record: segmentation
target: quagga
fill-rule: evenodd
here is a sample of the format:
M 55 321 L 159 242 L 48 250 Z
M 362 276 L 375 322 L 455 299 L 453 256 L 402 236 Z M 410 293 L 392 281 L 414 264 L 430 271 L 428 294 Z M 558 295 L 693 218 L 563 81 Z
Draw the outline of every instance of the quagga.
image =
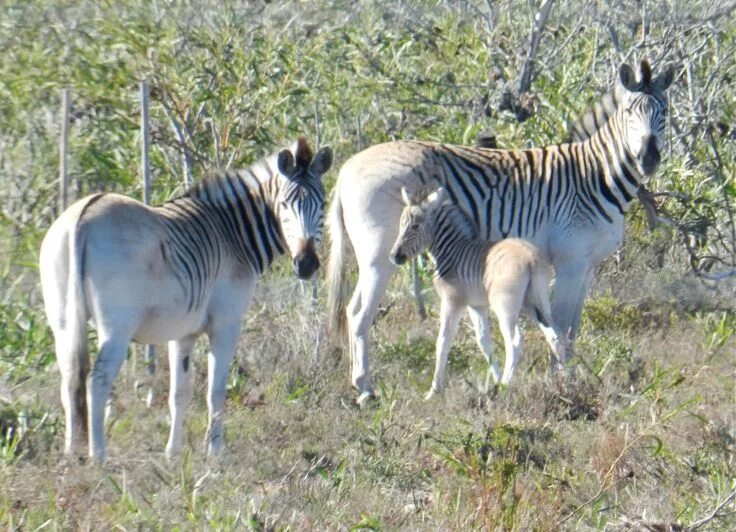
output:
M 674 79 L 672 67 L 653 79 L 648 62 L 641 62 L 639 80 L 627 64 L 619 68 L 618 105 L 615 112 L 585 141 L 525 150 L 502 150 L 414 141 L 398 141 L 372 146 L 350 158 L 342 167 L 334 192 L 328 220 L 331 247 L 328 268 L 328 310 L 333 330 L 342 331 L 346 308 L 345 239 L 349 238 L 356 255 L 359 271 L 357 286 L 347 308 L 353 384 L 360 393 L 359 402 L 373 394 L 368 367 L 368 334 L 380 300 L 396 267 L 389 261 L 389 252 L 398 232 L 400 214 L 403 208 L 400 191 L 402 186 L 413 192 L 429 185 L 443 185 L 454 202 L 474 221 L 483 239 L 497 241 L 510 237 L 523 237 L 536 245 L 555 267 L 556 281 L 552 304 L 555 321 L 563 332 L 573 339 L 578 329 L 583 302 L 595 268 L 621 244 L 624 216 L 642 181 L 656 170 L 664 143 L 664 125 L 667 107 L 664 92 Z
M 563 365 L 567 361 L 566 350 L 552 319 L 548 293 L 551 266 L 538 249 L 528 241 L 516 238 L 508 238 L 496 244 L 479 238 L 474 224 L 456 204 L 451 201 L 442 187 L 433 191 L 422 191 L 414 195 L 402 187 L 402 197 L 406 205 L 401 213 L 399 235 L 390 253 L 391 262 L 399 266 L 427 249 L 435 266 L 433 284 L 441 300 L 440 325 L 437 341 L 435 370 L 431 387 L 425 398 L 429 399 L 444 390 L 444 377 L 447 358 L 462 312 L 466 308 L 472 320 L 477 342 L 488 363 L 485 385 L 487 391 L 491 380 L 499 382 L 498 366 L 493 356 L 488 314 L 489 305 L 497 317 L 505 346 L 506 354 L 501 384 L 509 384 L 522 350 L 522 340 L 518 325 L 520 311 L 525 307 L 530 310 L 539 324 L 556 360 Z
M 65 452 L 76 453 L 86 428 L 89 433 L 89 455 L 103 462 L 105 456 L 104 407 L 131 341 L 152 344 L 169 342 L 171 431 L 166 448 L 168 457 L 181 451 L 184 412 L 191 398 L 190 360 L 197 337 L 206 332 L 211 350 L 208 356 L 208 453 L 217 454 L 224 448 L 223 418 L 227 376 L 240 333 L 242 318 L 251 300 L 258 277 L 276 257 L 289 250 L 297 277 L 308 278 L 320 267 L 315 247 L 322 241 L 325 193 L 321 177 L 333 162 L 331 148 L 323 148 L 314 157 L 305 139 L 300 138 L 294 145 L 243 170 L 226 172 L 200 181 L 181 196 L 154 208 L 117 194 L 96 194 L 77 201 L 53 223 L 40 246 L 40 274 L 46 313 L 55 338 L 56 353 L 61 373 L 61 397 L 66 419 Z M 91 372 L 87 344 L 87 321 L 97 328 L 99 352 Z

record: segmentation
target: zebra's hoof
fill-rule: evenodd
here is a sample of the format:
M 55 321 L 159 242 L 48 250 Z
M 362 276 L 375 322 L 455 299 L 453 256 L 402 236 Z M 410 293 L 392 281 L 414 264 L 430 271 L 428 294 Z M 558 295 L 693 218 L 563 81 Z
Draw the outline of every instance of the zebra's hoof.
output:
M 374 399 L 375 395 L 372 391 L 368 390 L 360 393 L 360 394 L 356 400 L 356 403 L 361 407 L 365 406 L 370 399 Z

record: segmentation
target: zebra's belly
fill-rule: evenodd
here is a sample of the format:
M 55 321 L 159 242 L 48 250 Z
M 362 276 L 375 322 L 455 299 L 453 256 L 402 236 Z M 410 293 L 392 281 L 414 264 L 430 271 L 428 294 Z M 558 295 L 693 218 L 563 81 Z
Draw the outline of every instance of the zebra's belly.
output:
M 133 340 L 139 343 L 152 344 L 159 344 L 204 332 L 206 325 L 206 315 L 205 311 L 191 312 L 173 311 L 169 308 L 154 307 L 147 311 L 143 321 L 135 332 Z

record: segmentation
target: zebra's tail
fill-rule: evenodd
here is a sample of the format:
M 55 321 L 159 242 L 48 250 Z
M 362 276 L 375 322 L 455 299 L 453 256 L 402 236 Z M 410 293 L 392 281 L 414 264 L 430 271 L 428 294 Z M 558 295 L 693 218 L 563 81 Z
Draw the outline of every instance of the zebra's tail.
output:
M 344 337 L 346 329 L 346 307 L 347 289 L 345 277 L 345 239 L 346 233 L 343 215 L 343 209 L 339 195 L 340 180 L 338 180 L 334 188 L 327 222 L 330 245 L 330 253 L 326 272 L 328 289 L 327 308 L 329 333 L 335 339 Z
M 87 431 L 87 417 L 86 382 L 90 366 L 90 361 L 88 349 L 87 326 L 88 315 L 87 311 L 86 296 L 84 289 L 83 270 L 86 241 L 86 233 L 80 223 L 86 209 L 90 204 L 95 202 L 101 195 L 91 197 L 81 210 L 73 225 L 68 230 L 68 277 L 66 289 L 66 301 L 64 311 L 65 330 L 67 335 L 66 352 L 68 366 L 77 374 L 75 380 L 77 385 L 73 398 L 73 407 L 76 411 L 82 432 Z

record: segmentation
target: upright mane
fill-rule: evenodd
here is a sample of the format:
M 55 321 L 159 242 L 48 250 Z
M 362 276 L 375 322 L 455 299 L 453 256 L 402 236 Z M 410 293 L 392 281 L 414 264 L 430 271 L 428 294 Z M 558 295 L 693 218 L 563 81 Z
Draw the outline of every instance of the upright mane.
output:
M 436 216 L 438 224 L 446 223 L 457 229 L 463 237 L 469 239 L 474 239 L 479 238 L 479 232 L 475 224 L 471 218 L 467 216 L 461 208 L 449 198 L 443 201 L 437 208 Z
M 568 126 L 568 133 L 567 142 L 582 142 L 593 136 L 611 117 L 616 111 L 621 101 L 615 89 L 603 95 L 594 105 L 593 108 L 583 114 L 574 122 Z

